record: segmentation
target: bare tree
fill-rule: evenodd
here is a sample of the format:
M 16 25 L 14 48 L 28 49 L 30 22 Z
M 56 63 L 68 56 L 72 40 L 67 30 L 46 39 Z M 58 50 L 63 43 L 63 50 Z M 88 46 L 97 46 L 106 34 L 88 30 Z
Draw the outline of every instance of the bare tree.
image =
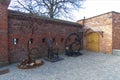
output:
M 70 17 L 70 15 L 73 10 L 79 10 L 81 8 L 82 4 L 85 0 L 17 0 L 16 3 L 16 5 L 12 6 L 14 9 L 21 11 L 27 11 L 27 12 L 36 14 L 41 15 L 47 16 L 51 18 L 67 17 Z

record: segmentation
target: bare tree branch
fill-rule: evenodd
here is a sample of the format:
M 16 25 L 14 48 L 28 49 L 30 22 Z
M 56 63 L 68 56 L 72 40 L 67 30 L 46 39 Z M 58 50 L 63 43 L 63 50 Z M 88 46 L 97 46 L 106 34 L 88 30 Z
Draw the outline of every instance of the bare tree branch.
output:
M 20 10 L 20 9 L 28 11 L 29 13 L 33 13 L 41 15 L 47 16 L 51 18 L 59 18 L 61 16 L 65 16 L 63 17 L 67 16 L 68 17 L 71 12 L 75 10 L 79 10 L 80 9 L 82 5 L 85 0 L 17 0 L 17 3 L 20 5 L 14 5 L 14 9 L 15 7 L 18 11 L 18 9 Z M 18 8 L 19 6 L 20 8 Z

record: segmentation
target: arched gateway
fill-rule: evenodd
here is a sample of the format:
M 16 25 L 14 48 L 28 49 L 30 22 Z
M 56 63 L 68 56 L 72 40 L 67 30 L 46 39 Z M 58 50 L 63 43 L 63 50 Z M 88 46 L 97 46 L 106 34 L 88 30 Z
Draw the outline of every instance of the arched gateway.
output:
M 84 27 L 85 31 L 84 35 L 85 33 L 85 37 L 86 41 L 85 40 L 86 45 L 86 49 L 90 51 L 96 52 L 100 52 L 100 41 L 101 43 L 100 38 L 102 37 L 103 37 L 103 32 L 100 28 L 92 27 Z M 100 37 L 100 36 L 101 36 L 101 37 Z

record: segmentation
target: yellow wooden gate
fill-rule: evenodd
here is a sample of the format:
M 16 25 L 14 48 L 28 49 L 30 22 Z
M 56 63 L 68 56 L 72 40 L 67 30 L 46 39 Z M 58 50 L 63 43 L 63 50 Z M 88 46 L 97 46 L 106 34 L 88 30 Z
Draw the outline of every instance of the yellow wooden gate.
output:
M 87 40 L 86 46 L 87 44 L 87 49 L 91 51 L 99 52 L 100 44 L 99 46 L 100 42 L 100 39 L 99 41 L 100 35 L 97 33 L 94 32 L 87 35 L 87 39 L 86 42 Z

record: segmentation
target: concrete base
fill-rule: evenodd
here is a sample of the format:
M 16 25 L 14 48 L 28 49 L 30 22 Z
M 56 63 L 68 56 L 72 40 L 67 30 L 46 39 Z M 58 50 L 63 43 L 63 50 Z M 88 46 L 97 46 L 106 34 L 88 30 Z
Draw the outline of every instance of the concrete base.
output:
M 60 61 L 65 59 L 64 58 L 58 57 L 54 57 L 51 59 L 47 57 L 43 58 L 47 61 L 54 62 Z
M 115 55 L 116 55 L 120 56 L 120 49 L 113 49 L 113 50 L 112 54 Z

